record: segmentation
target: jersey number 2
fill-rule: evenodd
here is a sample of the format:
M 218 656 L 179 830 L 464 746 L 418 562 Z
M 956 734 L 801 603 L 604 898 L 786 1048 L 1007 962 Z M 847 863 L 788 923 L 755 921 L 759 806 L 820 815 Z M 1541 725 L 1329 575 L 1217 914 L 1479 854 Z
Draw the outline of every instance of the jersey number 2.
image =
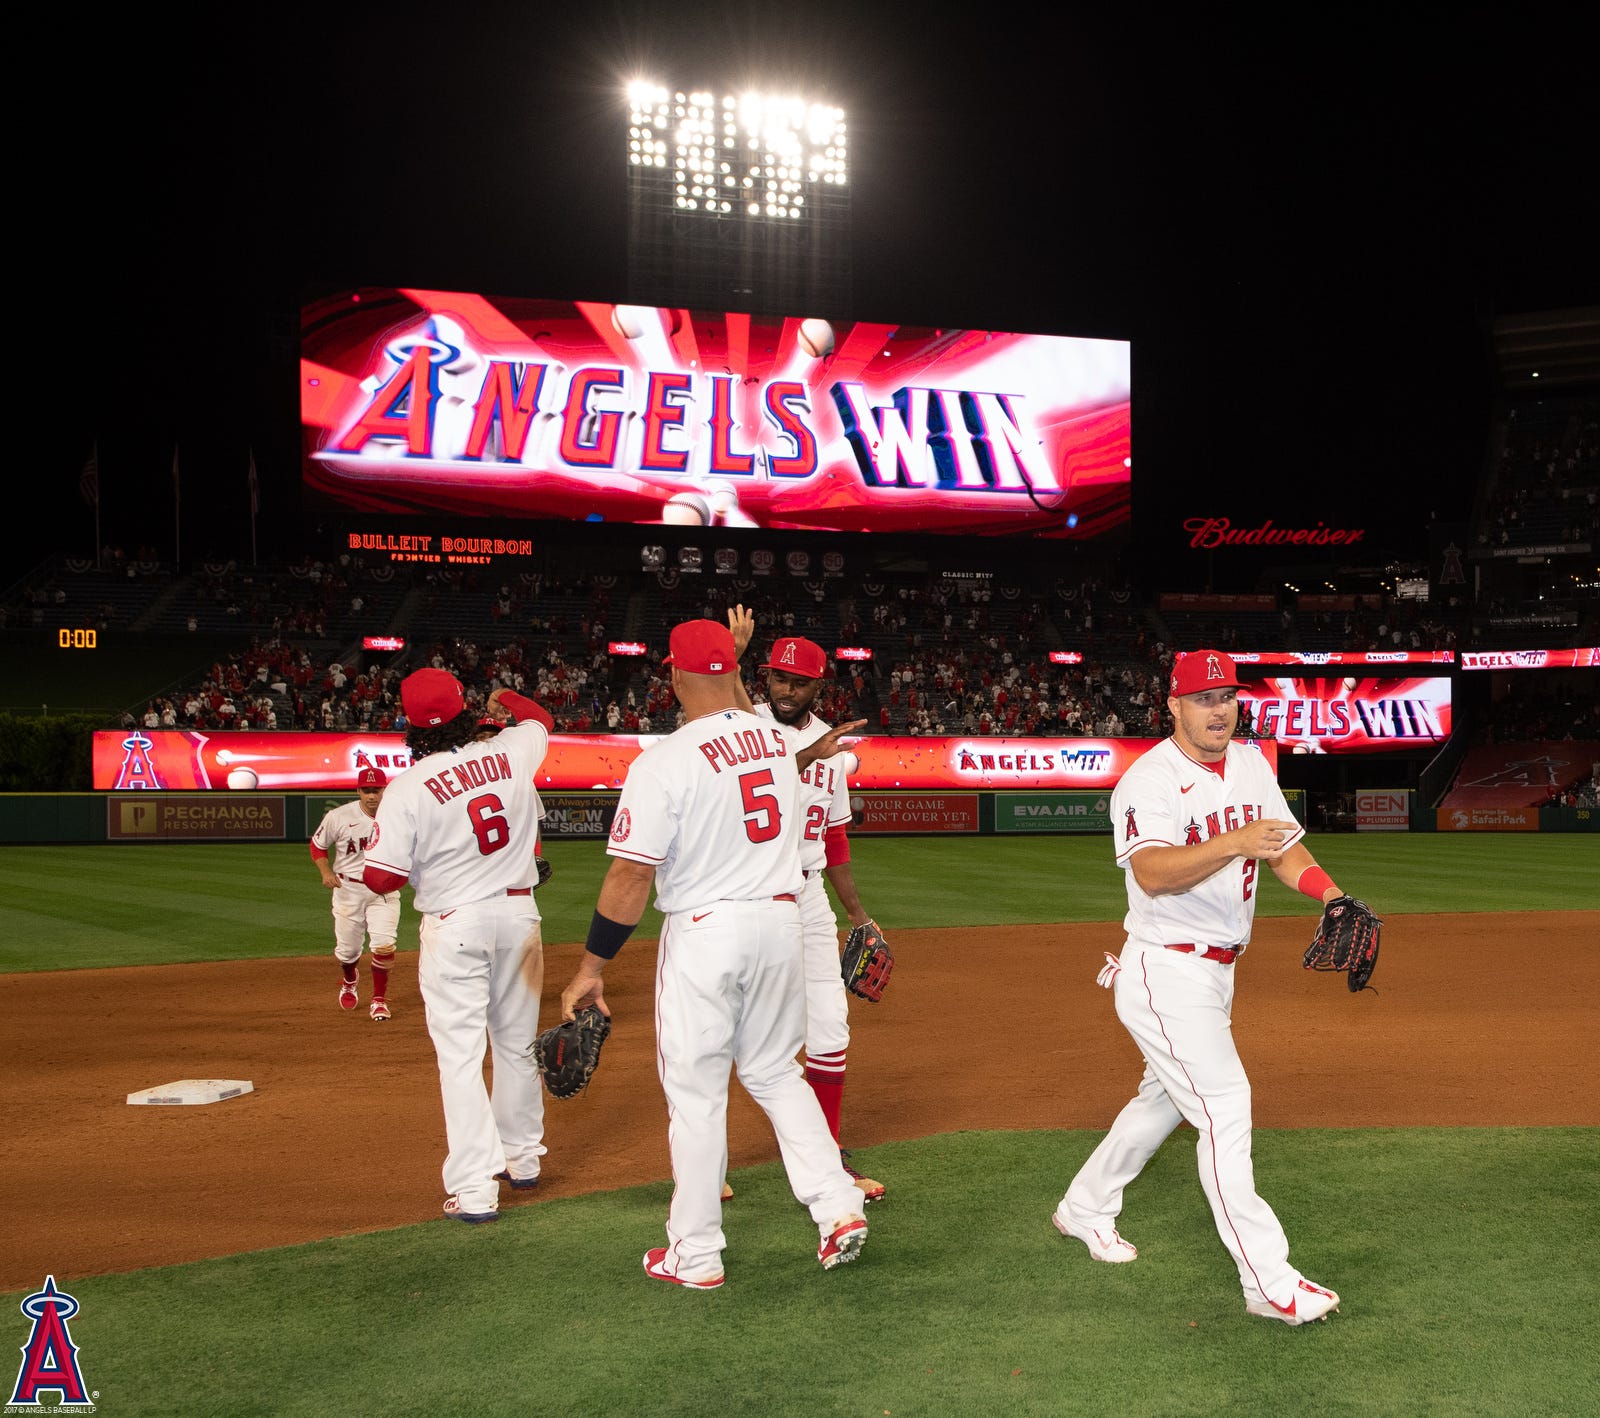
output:
M 481 855 L 488 855 L 504 848 L 510 841 L 510 826 L 503 814 L 504 805 L 497 795 L 490 793 L 472 799 L 465 805 Z
M 763 769 L 742 774 L 739 779 L 742 800 L 745 810 L 744 820 L 747 836 L 753 843 L 764 843 L 780 835 L 782 827 L 778 801 L 775 793 L 759 793 L 758 789 L 772 787 L 774 782 L 772 770 Z
M 1258 868 L 1257 859 L 1246 858 L 1244 862 L 1243 883 L 1243 899 L 1248 901 L 1251 897 Z

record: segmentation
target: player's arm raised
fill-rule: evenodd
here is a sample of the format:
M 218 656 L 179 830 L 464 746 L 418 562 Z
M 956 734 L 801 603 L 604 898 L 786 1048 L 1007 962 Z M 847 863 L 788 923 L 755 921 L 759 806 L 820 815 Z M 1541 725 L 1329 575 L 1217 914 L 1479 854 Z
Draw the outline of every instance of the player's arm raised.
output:
M 836 755 L 844 749 L 842 737 L 855 732 L 867 724 L 866 718 L 844 722 L 831 729 L 819 739 L 797 753 L 795 759 L 797 770 L 803 772 L 816 761 Z
M 736 659 L 741 659 L 752 640 L 754 631 L 754 613 L 741 603 L 728 610 L 728 625 L 734 640 Z M 754 707 L 745 684 L 742 670 L 733 676 L 734 688 L 738 707 L 745 712 L 754 712 Z
M 1139 888 L 1148 896 L 1175 894 L 1191 889 L 1238 858 L 1266 859 L 1273 867 L 1285 853 L 1284 843 L 1299 830 L 1297 822 L 1278 819 L 1260 819 L 1201 843 L 1183 846 L 1151 846 L 1135 852 L 1128 860 Z
M 561 995 L 562 1018 L 571 1021 L 579 1010 L 593 1003 L 609 1019 L 610 1011 L 604 999 L 602 977 L 605 964 L 616 955 L 643 915 L 655 871 L 654 865 L 614 857 L 602 886 L 587 938 L 585 954 L 575 974 Z

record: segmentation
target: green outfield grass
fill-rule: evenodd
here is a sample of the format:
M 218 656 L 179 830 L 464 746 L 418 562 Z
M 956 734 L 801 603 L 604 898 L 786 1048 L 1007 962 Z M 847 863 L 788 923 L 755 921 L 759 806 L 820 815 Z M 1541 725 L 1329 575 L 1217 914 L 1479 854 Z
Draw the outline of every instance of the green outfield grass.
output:
M 0 972 L 301 955 L 332 949 L 328 900 L 304 844 L 155 846 L 0 846 Z M 1126 909 L 1123 874 L 1111 861 L 1109 837 L 853 838 L 853 867 L 863 901 L 886 928 L 1120 920 Z M 1600 838 L 1585 834 L 1387 834 L 1320 836 L 1309 843 L 1339 884 L 1387 914 L 1445 911 L 1522 911 L 1593 906 L 1593 883 L 1600 875 Z M 545 850 L 557 873 L 538 896 L 548 942 L 582 940 L 609 860 L 601 843 L 550 842 Z M 1312 914 L 1313 906 L 1263 873 L 1259 914 Z M 416 920 L 407 890 L 401 948 L 416 948 Z M 641 937 L 657 935 L 661 919 L 651 908 L 640 926 Z
M 82 1304 L 70 1327 L 85 1381 L 107 1415 L 499 1414 L 810 1418 L 936 1415 L 1562 1415 L 1592 1412 L 1600 1371 L 1592 1335 L 1600 1294 L 1591 1241 L 1600 1228 L 1600 1147 L 1589 1129 L 1410 1130 L 1257 1133 L 1256 1176 L 1288 1229 L 1300 1269 L 1342 1293 L 1342 1313 L 1301 1329 L 1249 1317 L 1195 1177 L 1193 1133 L 1176 1133 L 1128 1193 L 1123 1229 L 1142 1249 L 1133 1265 L 1099 1265 L 1051 1229 L 1050 1210 L 1099 1135 L 1079 1132 L 963 1133 L 873 1148 L 857 1158 L 891 1183 L 890 1198 L 870 1211 L 870 1241 L 856 1264 L 825 1274 L 814 1260 L 815 1230 L 787 1193 L 777 1164 L 736 1173 L 737 1197 L 726 1209 L 728 1284 L 697 1293 L 646 1280 L 639 1256 L 662 1239 L 667 1184 L 515 1207 L 492 1227 L 436 1221 L 387 1232 L 116 1276 L 55 1279 Z M 0 1298 L 0 1342 L 21 1347 L 20 1292 Z

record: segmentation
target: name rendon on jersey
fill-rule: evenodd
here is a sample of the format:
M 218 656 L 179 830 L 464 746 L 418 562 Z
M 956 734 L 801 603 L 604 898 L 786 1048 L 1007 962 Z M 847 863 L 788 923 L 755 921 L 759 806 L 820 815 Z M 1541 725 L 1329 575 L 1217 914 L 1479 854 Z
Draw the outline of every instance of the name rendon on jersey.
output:
M 740 766 L 757 760 L 788 757 L 787 748 L 782 736 L 776 729 L 744 729 L 733 735 L 722 735 L 700 744 L 700 750 L 717 773 L 728 767 Z
M 425 780 L 425 785 L 439 803 L 445 803 L 474 787 L 482 787 L 488 782 L 511 779 L 512 771 L 508 755 L 502 752 L 492 754 L 481 760 L 466 759 L 452 768 L 441 768 L 436 775 Z M 462 780 L 459 785 L 454 779 Z

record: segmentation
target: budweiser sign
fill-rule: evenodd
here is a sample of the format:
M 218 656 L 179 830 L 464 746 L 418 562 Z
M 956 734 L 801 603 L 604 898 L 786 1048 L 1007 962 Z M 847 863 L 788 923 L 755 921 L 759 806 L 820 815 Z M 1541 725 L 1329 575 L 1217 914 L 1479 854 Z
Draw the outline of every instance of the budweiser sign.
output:
M 1288 528 L 1275 526 L 1270 518 L 1259 526 L 1250 528 L 1236 528 L 1227 517 L 1196 517 L 1185 520 L 1184 527 L 1191 535 L 1191 548 L 1212 549 L 1220 547 L 1294 545 L 1317 546 L 1351 545 L 1364 539 L 1365 529 L 1342 529 L 1329 527 L 1320 520 L 1311 528 Z

